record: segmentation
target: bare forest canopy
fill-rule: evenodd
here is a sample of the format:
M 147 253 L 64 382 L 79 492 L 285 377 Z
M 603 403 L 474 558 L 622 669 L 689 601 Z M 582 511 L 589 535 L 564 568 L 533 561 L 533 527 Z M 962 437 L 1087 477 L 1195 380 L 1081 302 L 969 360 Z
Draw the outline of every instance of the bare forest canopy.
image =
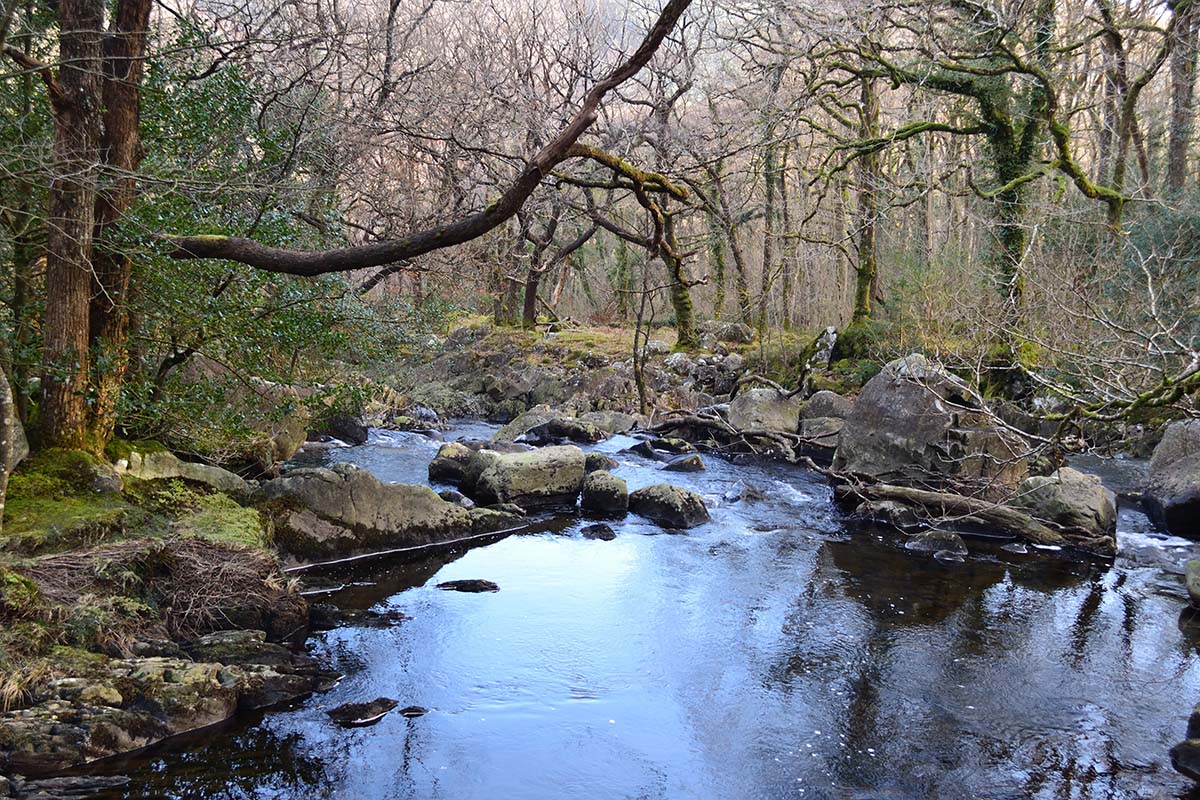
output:
M 1192 4 L 1087 0 L 670 2 L 401 0 L 261 2 L 249 0 L 0 0 L 0 360 L 16 418 L 41 431 L 41 442 L 100 451 L 117 429 L 152 433 L 161 420 L 188 418 L 178 378 L 201 367 L 292 383 L 319 377 L 322 360 L 388 358 L 414 330 L 460 310 L 487 314 L 502 324 L 631 324 L 648 313 L 675 328 L 679 348 L 696 348 L 703 319 L 742 321 L 764 342 L 797 347 L 830 324 L 844 330 L 839 356 L 852 364 L 919 349 L 938 356 L 1057 417 L 1128 418 L 1151 411 L 1193 412 L 1200 381 L 1200 204 L 1195 91 L 1200 9 Z

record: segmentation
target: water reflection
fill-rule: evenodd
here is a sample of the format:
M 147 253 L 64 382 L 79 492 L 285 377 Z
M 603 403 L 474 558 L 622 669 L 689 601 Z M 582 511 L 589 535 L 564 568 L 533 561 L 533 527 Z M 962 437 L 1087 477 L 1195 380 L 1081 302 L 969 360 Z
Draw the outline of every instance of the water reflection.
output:
M 1180 736 L 1191 700 L 1200 694 L 1200 659 L 1177 625 L 1180 598 L 1161 589 L 1162 571 L 1129 563 L 1079 563 L 975 545 L 966 562 L 948 564 L 903 549 L 888 537 L 848 533 L 828 501 L 828 489 L 811 475 L 781 467 L 711 461 L 707 473 L 673 476 L 714 500 L 713 522 L 684 536 L 665 536 L 635 517 L 614 525 L 618 538 L 605 542 L 581 537 L 582 519 L 558 518 L 544 532 L 515 536 L 485 547 L 414 563 L 373 562 L 323 579 L 351 585 L 326 597 L 348 608 L 387 608 L 410 617 L 395 627 L 343 627 L 315 637 L 311 645 L 350 674 L 334 691 L 282 712 L 122 766 L 136 779 L 132 789 L 111 797 L 382 798 L 1069 798 L 1176 797 L 1188 787 L 1166 764 L 1166 750 Z M 380 695 L 432 709 L 418 720 L 392 715 L 373 728 L 346 731 L 329 724 L 325 708 Z M 437 581 L 482 577 L 501 585 L 494 595 L 437 592 Z M 634 487 L 661 480 L 655 465 L 622 453 L 620 472 Z M 740 479 L 767 489 L 768 501 L 730 503 L 719 500 Z M 432 447 L 392 447 L 396 473 L 415 472 L 411 462 L 432 456 Z M 384 459 L 379 446 L 363 457 Z

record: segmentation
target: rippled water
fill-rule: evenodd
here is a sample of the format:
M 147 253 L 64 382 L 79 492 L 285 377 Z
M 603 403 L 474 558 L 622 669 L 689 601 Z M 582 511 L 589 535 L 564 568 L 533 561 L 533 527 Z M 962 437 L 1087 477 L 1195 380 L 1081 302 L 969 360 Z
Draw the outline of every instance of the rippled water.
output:
M 175 743 L 167 749 L 107 768 L 133 777 L 125 798 L 856 798 L 1168 798 L 1189 788 L 1167 763 L 1167 749 L 1182 737 L 1187 713 L 1200 696 L 1200 657 L 1176 624 L 1186 600 L 1173 569 L 1191 553 L 1191 545 L 1153 534 L 1141 514 L 1127 509 L 1121 516 L 1123 556 L 1114 567 L 1038 554 L 1019 555 L 973 539 L 966 563 L 944 563 L 901 549 L 894 536 L 847 531 L 820 476 L 778 465 L 734 464 L 708 457 L 709 471 L 696 475 L 664 474 L 642 458 L 620 454 L 620 473 L 633 488 L 666 479 L 699 490 L 715 505 L 712 523 L 683 534 L 667 534 L 633 516 L 615 524 L 615 541 L 584 539 L 579 518 L 549 519 L 540 531 L 424 562 L 359 564 L 354 572 L 313 579 L 339 589 L 325 597 L 346 607 L 400 610 L 411 618 L 390 628 L 346 627 L 314 637 L 309 646 L 348 673 L 338 688 L 284 710 Z M 386 480 L 422 480 L 437 445 L 413 434 L 379 434 L 366 446 L 326 451 L 315 458 L 360 463 Z M 381 695 L 432 709 L 424 718 L 387 717 L 375 727 L 343 731 L 327 719 L 328 708 Z M 441 592 L 434 583 L 480 577 L 501 585 L 494 595 Z M 764 502 L 727 502 L 722 496 L 740 480 L 767 492 Z M 616 438 L 597 447 L 613 453 L 633 442 Z

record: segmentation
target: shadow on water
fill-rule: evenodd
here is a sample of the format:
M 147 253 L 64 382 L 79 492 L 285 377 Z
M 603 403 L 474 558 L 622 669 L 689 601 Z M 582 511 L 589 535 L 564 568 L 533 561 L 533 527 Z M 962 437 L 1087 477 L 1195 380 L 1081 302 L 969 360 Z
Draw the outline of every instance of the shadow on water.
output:
M 859 799 L 1178 798 L 1190 787 L 1167 764 L 1166 750 L 1182 735 L 1189 706 L 1200 694 L 1199 639 L 1181 632 L 1178 578 L 1137 562 L 1098 563 L 1003 551 L 995 544 L 974 541 L 965 563 L 945 563 L 902 549 L 898 537 L 847 531 L 817 476 L 777 465 L 710 460 L 707 472 L 667 477 L 705 495 L 713 506 L 713 522 L 682 535 L 668 536 L 636 516 L 614 523 L 614 541 L 590 541 L 578 532 L 587 521 L 573 516 L 546 519 L 541 529 L 478 548 L 414 561 L 377 560 L 304 577 L 310 588 L 330 587 L 319 599 L 348 609 L 394 611 L 406 617 L 398 625 L 349 625 L 314 636 L 308 646 L 348 674 L 338 688 L 282 711 L 213 731 L 108 768 L 131 775 L 132 785 L 108 798 L 362 798 L 634 798 Z M 329 459 L 363 461 L 390 475 L 417 475 L 435 451 L 427 443 L 394 436 L 386 443 L 336 451 Z M 390 715 L 373 728 L 342 730 L 328 722 L 327 708 L 382 695 L 431 709 L 419 720 Z M 611 440 L 599 446 L 616 455 L 631 489 L 664 479 L 654 463 L 620 452 L 627 442 Z M 440 580 L 492 579 L 501 591 L 480 596 L 437 591 Z M 728 500 L 738 483 L 752 483 L 769 497 L 760 503 Z M 1144 536 L 1138 543 L 1172 562 L 1185 555 Z

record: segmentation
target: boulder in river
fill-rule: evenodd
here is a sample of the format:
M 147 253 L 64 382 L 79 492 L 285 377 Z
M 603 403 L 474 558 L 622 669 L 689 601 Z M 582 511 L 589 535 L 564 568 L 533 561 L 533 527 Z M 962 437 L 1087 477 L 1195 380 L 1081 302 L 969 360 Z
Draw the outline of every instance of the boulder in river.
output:
M 574 506 L 583 484 L 585 473 L 585 457 L 582 450 L 572 444 L 542 448 L 522 453 L 501 454 L 484 451 L 477 452 L 468 467 L 468 475 L 479 465 L 478 477 L 472 486 L 465 488 L 479 502 L 486 504 L 511 502 L 526 508 L 544 506 L 568 505 Z
M 800 409 L 800 419 L 831 418 L 845 419 L 853 409 L 852 401 L 830 390 L 821 390 L 816 392 L 803 402 Z
M 702 498 L 696 493 L 669 484 L 656 484 L 637 490 L 630 495 L 630 510 L 667 528 L 691 528 L 710 520 L 709 514 Z
M 601 470 L 610 471 L 619 467 L 619 463 L 613 458 L 603 453 L 589 452 L 585 456 L 585 471 L 589 473 Z
M 1187 592 L 1192 606 L 1195 608 L 1200 608 L 1200 558 L 1194 558 L 1188 560 L 1185 564 L 1185 580 Z
M 538 405 L 522 413 L 499 429 L 493 436 L 493 441 L 516 441 L 518 437 L 535 427 L 563 416 L 563 414 L 547 405 Z
M 606 515 L 623 515 L 629 508 L 629 496 L 626 481 L 604 470 L 587 473 L 583 482 L 581 504 L 583 510 Z
M 500 588 L 499 585 L 491 581 L 480 579 L 460 579 L 439 583 L 436 588 L 445 591 L 452 591 L 468 593 L 485 593 L 498 592 Z
M 874 481 L 998 500 L 1012 496 L 1028 473 L 1024 442 L 979 402 L 977 395 L 966 383 L 923 356 L 914 354 L 891 362 L 863 388 L 841 432 L 833 466 L 837 472 L 860 476 Z
M 588 539 L 604 541 L 610 541 L 616 539 L 616 534 L 612 527 L 603 523 L 596 523 L 585 526 L 580 530 L 584 538 Z
M 700 472 L 706 469 L 703 459 L 697 454 L 692 453 L 678 456 L 662 466 L 661 469 L 666 471 L 685 472 Z
M 595 410 L 579 415 L 578 420 L 593 425 L 611 435 L 625 433 L 635 428 L 639 423 L 639 417 L 632 414 L 617 411 L 605 410 Z
M 456 485 L 462 482 L 467 466 L 474 452 L 464 444 L 457 442 L 449 442 L 442 445 L 429 465 L 428 472 L 430 481 L 454 484 Z
M 530 428 L 516 438 L 516 441 L 538 446 L 550 444 L 559 444 L 567 441 L 587 444 L 599 442 L 607 438 L 608 434 L 596 425 L 572 417 L 563 416 L 553 418 Z
M 1089 537 L 1114 537 L 1116 528 L 1117 512 L 1115 495 L 1103 486 L 1099 478 L 1064 466 L 1048 476 L 1032 476 L 1023 481 L 1011 503 L 1029 512 L 1031 516 L 1060 528 L 1073 531 Z
M 1171 422 L 1153 453 L 1145 498 L 1145 504 L 1151 517 L 1161 529 L 1176 535 L 1200 540 L 1200 419 Z
M 328 716 L 335 722 L 344 727 L 366 727 L 376 724 L 393 709 L 398 705 L 398 701 L 384 696 L 371 701 L 362 703 L 346 703 L 328 711 Z
M 757 388 L 743 391 L 730 402 L 728 420 L 733 427 L 740 431 L 763 429 L 788 433 L 796 433 L 799 427 L 800 413 L 802 401 L 796 397 L 787 397 L 774 389 L 766 388 Z
M 482 532 L 475 520 L 486 512 L 479 509 L 470 510 L 444 500 L 427 486 L 382 483 L 369 471 L 350 464 L 339 464 L 332 468 L 300 469 L 263 484 L 260 491 L 268 503 L 267 508 L 274 516 L 276 545 L 286 555 L 297 561 L 313 561 L 412 546 L 434 544 Z M 508 515 L 491 520 L 500 527 L 509 521 Z

